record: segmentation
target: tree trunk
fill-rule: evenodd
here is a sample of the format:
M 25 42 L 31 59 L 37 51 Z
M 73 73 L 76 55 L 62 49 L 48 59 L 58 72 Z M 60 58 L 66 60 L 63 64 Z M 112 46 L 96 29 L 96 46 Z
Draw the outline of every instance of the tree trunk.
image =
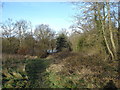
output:
M 112 26 L 110 14 L 110 6 L 108 2 L 107 4 L 108 16 L 109 25 L 110 37 L 111 42 L 114 53 L 115 59 L 117 58 L 116 52 L 116 48 L 113 36 Z
M 106 36 L 105 31 L 105 24 L 102 20 L 102 29 L 103 35 L 107 49 L 108 49 L 108 51 L 110 54 L 112 58 L 113 61 L 114 57 L 114 56 L 112 51 L 109 46 Z
M 105 29 L 105 13 L 104 9 L 105 11 L 104 7 L 105 8 L 103 4 L 103 17 L 104 15 L 103 19 L 100 12 L 100 7 L 99 3 L 97 3 L 98 9 L 98 13 L 99 19 L 101 22 L 101 28 L 103 33 L 103 37 L 107 48 L 109 53 L 110 53 L 110 54 L 112 58 L 112 61 L 114 59 L 114 55 L 111 49 L 110 48 L 109 43 L 108 43 L 106 34 Z

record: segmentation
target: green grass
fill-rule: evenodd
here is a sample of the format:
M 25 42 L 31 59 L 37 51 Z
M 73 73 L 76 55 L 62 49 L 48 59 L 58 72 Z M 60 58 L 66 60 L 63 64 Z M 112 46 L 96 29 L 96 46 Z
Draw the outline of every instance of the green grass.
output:
M 46 68 L 48 67 L 51 62 L 51 60 L 41 59 L 42 58 L 34 59 L 20 59 L 12 58 L 8 58 L 3 61 L 3 65 L 2 66 L 3 70 L 2 74 L 3 78 L 2 77 L 3 88 L 34 88 L 39 87 L 37 88 L 45 87 L 49 86 L 45 84 L 45 80 L 44 80 Z M 24 65 L 25 67 L 25 72 L 23 69 Z
M 46 69 L 49 65 L 50 64 L 50 60 L 40 59 L 37 59 L 33 60 L 28 60 L 26 64 L 26 68 L 27 76 L 29 77 L 31 85 L 30 87 L 32 88 L 39 87 L 37 88 L 42 88 L 47 86 L 44 82 L 45 73 Z

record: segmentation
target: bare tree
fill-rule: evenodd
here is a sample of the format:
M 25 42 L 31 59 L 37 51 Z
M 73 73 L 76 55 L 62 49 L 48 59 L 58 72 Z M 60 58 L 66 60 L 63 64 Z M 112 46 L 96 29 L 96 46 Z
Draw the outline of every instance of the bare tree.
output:
M 37 41 L 38 49 L 39 47 L 39 52 L 44 53 L 42 52 L 46 52 L 48 49 L 52 49 L 52 51 L 54 47 L 55 49 L 55 41 L 53 40 L 55 40 L 54 36 L 56 35 L 54 33 L 51 29 L 51 27 L 50 29 L 48 25 L 40 24 L 42 25 L 38 25 L 36 28 L 34 33 Z
M 14 46 L 18 44 L 17 42 L 18 40 L 14 37 L 17 35 L 16 32 L 16 26 L 12 19 L 9 18 L 9 19 L 2 23 L 1 30 L 2 28 L 2 32 L 3 44 L 4 44 L 3 47 L 3 51 L 5 51 L 11 53 L 16 49 L 17 49 L 17 45 L 15 48 Z M 13 45 L 13 43 L 14 43 L 14 44 Z M 6 46 L 6 47 L 5 48 L 5 46 Z
M 16 32 L 18 36 L 20 43 L 20 48 L 22 44 L 22 39 L 24 39 L 26 33 L 30 30 L 32 30 L 31 23 L 26 21 L 27 20 L 18 20 L 20 21 L 16 21 L 16 24 L 15 22 L 17 32 Z
M 115 40 L 114 36 L 115 37 L 113 33 L 114 32 L 112 27 L 113 23 L 112 23 L 113 21 L 110 19 L 112 18 L 111 15 L 111 10 L 110 8 L 114 5 L 116 5 L 112 3 L 100 2 L 89 2 L 84 3 L 79 3 L 74 5 L 77 5 L 78 8 L 82 14 L 80 14 L 78 13 L 75 17 L 76 21 L 75 19 L 75 23 L 72 27 L 74 31 L 80 34 L 82 33 L 78 30 L 82 30 L 84 32 L 89 31 L 94 29 L 98 30 L 98 33 L 96 33 L 100 36 L 103 36 L 107 49 L 110 54 L 112 58 L 112 60 L 116 58 L 116 51 L 117 53 L 116 49 Z M 118 22 L 114 19 L 116 18 L 113 19 L 115 23 L 116 22 Z M 110 28 L 107 28 L 107 24 L 108 26 Z M 113 9 L 114 11 L 114 8 Z
M 16 35 L 16 33 L 14 32 L 16 32 L 15 28 L 16 28 L 15 24 L 12 19 L 8 18 L 8 20 L 1 24 L 3 25 L 1 25 L 2 31 L 2 36 L 6 38 L 12 37 Z

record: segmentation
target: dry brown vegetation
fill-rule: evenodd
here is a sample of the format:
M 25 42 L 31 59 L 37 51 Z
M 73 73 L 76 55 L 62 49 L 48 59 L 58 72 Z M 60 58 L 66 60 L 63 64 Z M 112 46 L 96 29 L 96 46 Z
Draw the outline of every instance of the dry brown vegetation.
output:
M 119 62 L 115 62 L 117 61 L 111 63 L 111 62 L 106 61 L 102 60 L 104 58 L 99 54 L 98 56 L 97 54 L 91 55 L 86 55 L 81 53 L 67 52 L 63 52 L 56 54 L 50 57 L 54 58 L 54 64 L 51 64 L 49 68 L 47 69 L 48 73 L 50 71 L 62 76 L 72 78 L 67 80 L 73 80 L 71 81 L 75 84 L 79 84 L 79 80 L 83 79 L 85 81 L 86 85 L 92 84 L 90 86 L 86 86 L 86 87 L 91 88 L 99 88 L 104 86 L 108 82 L 110 81 L 108 80 L 113 80 L 113 81 L 117 87 L 119 87 L 118 82 L 118 78 L 117 80 L 118 75 L 117 70 L 117 63 Z M 75 75 L 73 78 L 72 75 Z M 74 77 L 77 77 L 75 80 Z M 76 86 L 79 87 L 79 86 L 80 85 Z
M 104 58 L 102 54 L 93 54 L 83 53 L 64 51 L 65 52 L 54 53 L 48 56 L 48 57 L 41 61 L 40 58 L 35 57 L 37 56 L 32 56 L 26 55 L 28 56 L 20 55 L 13 55 L 3 54 L 3 72 L 4 78 L 12 78 L 9 80 L 12 80 L 12 82 L 10 81 L 6 82 L 4 87 L 13 87 L 13 86 L 9 86 L 9 84 L 12 85 L 12 83 L 14 83 L 18 86 L 16 87 L 21 87 L 19 84 L 15 83 L 15 79 L 12 79 L 13 78 L 22 79 L 24 75 L 21 74 L 21 72 L 25 74 L 28 79 L 29 77 L 29 80 L 36 80 L 35 81 L 31 81 L 31 84 L 30 85 L 30 81 L 28 82 L 27 87 L 30 87 L 31 85 L 32 84 L 33 87 L 47 87 L 45 86 L 41 86 L 45 84 L 42 83 L 48 83 L 48 87 L 50 87 L 57 88 L 55 87 L 62 88 L 86 88 L 101 88 L 105 86 L 109 81 L 109 80 L 113 80 L 114 84 L 115 82 L 116 87 L 119 87 L 118 82 L 118 78 L 117 68 L 118 62 L 116 61 L 111 62 L 104 60 Z M 37 73 L 42 69 L 43 75 L 41 78 L 42 73 Z M 27 83 L 25 80 L 22 87 Z M 38 81 L 42 79 L 46 82 Z M 44 70 L 43 72 L 42 68 L 44 67 Z M 36 82 L 34 84 L 32 82 Z M 47 67 L 45 67 L 46 66 L 47 64 Z M 11 71 L 12 69 L 12 73 Z

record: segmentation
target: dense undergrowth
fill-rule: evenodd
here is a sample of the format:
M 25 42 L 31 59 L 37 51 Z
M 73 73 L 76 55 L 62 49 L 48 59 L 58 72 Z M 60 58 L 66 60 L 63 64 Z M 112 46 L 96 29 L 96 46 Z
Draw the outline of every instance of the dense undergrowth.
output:
M 57 58 L 55 62 L 55 63 L 51 65 L 47 70 L 48 74 L 49 74 L 47 78 L 50 82 L 50 86 L 53 88 L 103 88 L 109 80 L 113 80 L 114 83 L 118 86 L 117 80 L 118 82 L 117 75 L 117 62 L 110 62 L 102 60 L 101 61 L 102 57 L 100 55 L 96 55 L 88 56 L 78 53 L 71 53 L 67 52 L 65 53 L 61 53 L 55 56 Z M 57 60 L 60 56 L 61 63 L 60 60 L 59 63 L 56 63 L 58 60 Z
M 20 58 L 15 58 L 16 56 L 11 55 L 12 56 L 4 55 L 3 58 L 3 70 L 2 74 L 3 78 L 3 88 L 103 88 L 109 80 L 113 80 L 113 81 L 117 87 L 119 86 L 117 82 L 117 62 L 111 62 L 103 60 L 100 60 L 104 58 L 99 55 L 91 55 L 91 56 L 86 54 L 70 52 L 60 52 L 62 53 L 57 53 L 53 55 L 49 55 L 48 57 L 43 59 L 41 58 L 26 58 L 23 56 L 17 56 Z

